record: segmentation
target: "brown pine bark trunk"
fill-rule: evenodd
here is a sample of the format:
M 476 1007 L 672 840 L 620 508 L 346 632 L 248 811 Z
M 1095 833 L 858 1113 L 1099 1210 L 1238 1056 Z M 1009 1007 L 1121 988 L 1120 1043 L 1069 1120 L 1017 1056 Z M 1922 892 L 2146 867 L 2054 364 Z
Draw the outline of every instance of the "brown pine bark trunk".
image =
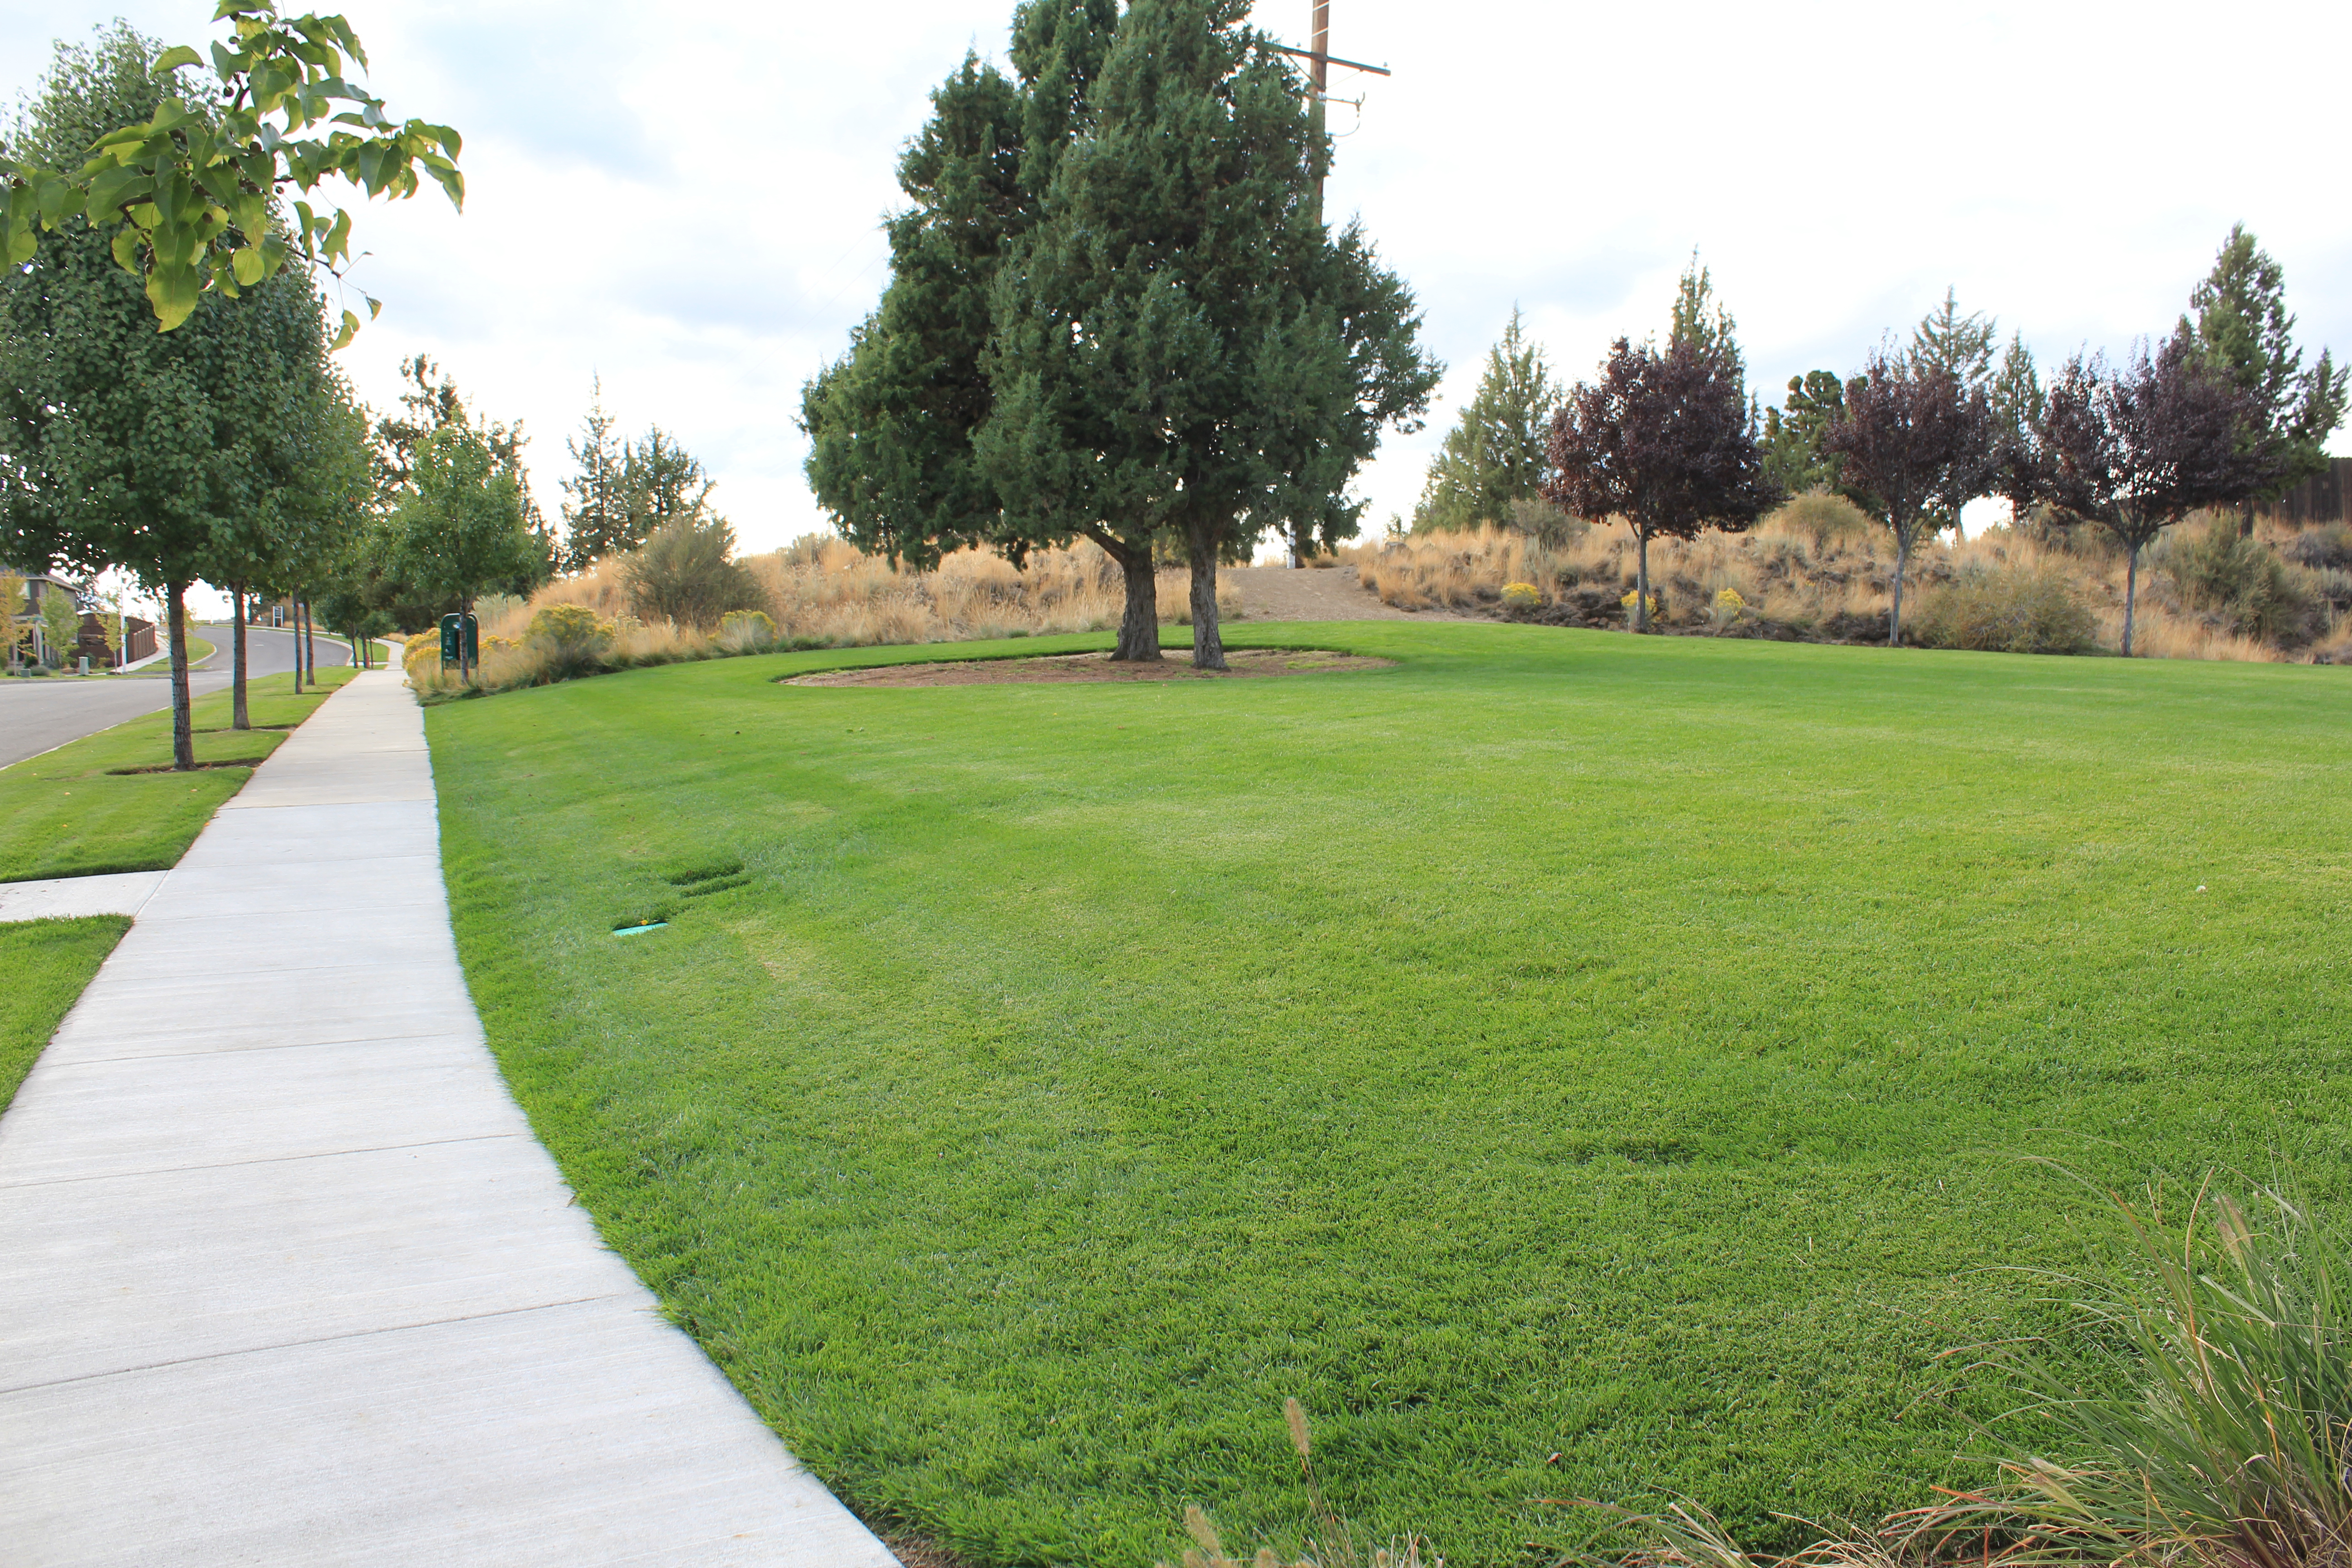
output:
M 1118 642 L 1111 658 L 1115 662 L 1155 662 L 1160 659 L 1156 595 L 1157 574 L 1149 544 L 1134 547 L 1101 530 L 1087 530 L 1083 535 L 1106 551 L 1122 568 L 1125 599 Z
M 194 769 L 186 642 L 186 622 L 184 607 L 184 583 L 173 580 L 166 584 L 168 624 L 171 641 L 170 660 L 172 689 L 173 768 L 183 771 Z
M 250 729 L 247 698 L 247 595 L 242 584 L 231 584 L 233 614 L 233 710 L 232 729 L 242 731 Z
M 1186 529 L 1190 574 L 1190 601 L 1194 668 L 1223 671 L 1228 668 L 1223 648 L 1216 598 L 1217 552 L 1214 535 L 1206 524 L 1192 524 Z

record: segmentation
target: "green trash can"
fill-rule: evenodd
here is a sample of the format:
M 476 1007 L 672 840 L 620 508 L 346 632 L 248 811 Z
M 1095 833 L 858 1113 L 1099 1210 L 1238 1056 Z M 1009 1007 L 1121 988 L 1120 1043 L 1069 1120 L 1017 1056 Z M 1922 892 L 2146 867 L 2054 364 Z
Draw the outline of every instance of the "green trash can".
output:
M 445 666 L 456 668 L 461 662 L 460 644 L 461 626 L 464 643 L 462 662 L 469 668 L 479 664 L 478 619 L 474 616 L 453 613 L 442 617 L 440 623 L 440 656 Z

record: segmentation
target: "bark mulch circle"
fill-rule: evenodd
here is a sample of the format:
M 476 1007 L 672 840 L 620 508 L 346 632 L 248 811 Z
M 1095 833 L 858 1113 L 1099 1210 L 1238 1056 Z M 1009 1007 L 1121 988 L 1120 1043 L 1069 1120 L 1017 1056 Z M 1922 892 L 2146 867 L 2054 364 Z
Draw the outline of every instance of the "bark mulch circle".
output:
M 916 664 L 824 671 L 790 679 L 782 684 L 822 687 L 903 687 L 1019 683 L 1110 682 L 1149 680 L 1206 680 L 1390 668 L 1395 660 L 1324 650 L 1227 649 L 1227 671 L 1196 670 L 1181 652 L 1154 663 L 1115 663 L 1107 652 Z

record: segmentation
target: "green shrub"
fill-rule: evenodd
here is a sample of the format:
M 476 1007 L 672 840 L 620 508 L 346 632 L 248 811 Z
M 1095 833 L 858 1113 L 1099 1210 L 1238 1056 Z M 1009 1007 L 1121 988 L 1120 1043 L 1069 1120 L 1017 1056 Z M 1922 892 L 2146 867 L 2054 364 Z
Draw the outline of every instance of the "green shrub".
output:
M 771 616 L 761 610 L 737 610 L 723 616 L 719 623 L 719 642 L 728 652 L 739 654 L 763 652 L 772 647 L 778 640 L 778 628 Z
M 765 597 L 748 571 L 731 559 L 735 541 L 731 527 L 721 519 L 682 518 L 654 530 L 641 549 L 623 563 L 635 613 L 647 620 L 664 620 L 700 629 L 716 626 L 728 612 L 759 608 Z
M 1911 625 L 1913 633 L 1925 646 L 1985 651 L 2043 654 L 2082 654 L 2095 647 L 2095 619 L 2066 574 L 2052 566 L 2011 564 L 1994 567 L 1969 565 L 1927 595 L 1921 610 Z
M 524 643 L 539 657 L 541 679 L 547 681 L 563 680 L 595 672 L 604 666 L 614 642 L 613 626 L 600 621 L 587 607 L 571 603 L 545 605 L 534 615 L 525 635 Z
M 2271 642 L 2308 640 L 2312 605 L 2295 574 L 2266 542 L 2240 533 L 2235 516 L 2215 512 L 2201 530 L 2177 530 L 2150 551 L 2150 564 L 2186 608 L 2221 616 L 2239 635 Z

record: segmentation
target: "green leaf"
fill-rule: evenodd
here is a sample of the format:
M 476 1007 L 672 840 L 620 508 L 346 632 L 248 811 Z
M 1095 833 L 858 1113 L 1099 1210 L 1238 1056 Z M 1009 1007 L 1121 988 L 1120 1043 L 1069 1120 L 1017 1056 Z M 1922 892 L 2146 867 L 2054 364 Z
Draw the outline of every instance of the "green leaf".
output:
M 156 267 L 148 276 L 146 293 L 159 321 L 159 331 L 169 331 L 183 324 L 193 312 L 201 298 L 203 278 L 194 267 L 182 263 Z
M 135 226 L 126 224 L 118 229 L 110 244 L 110 250 L 116 261 L 128 271 L 137 273 L 142 270 L 140 258 L 144 244 L 144 234 Z
M 341 330 L 330 346 L 330 352 L 337 352 L 349 344 L 355 336 L 362 324 L 357 314 L 347 309 L 342 314 Z
M 268 270 L 265 256 L 258 245 L 249 245 L 236 250 L 233 256 L 233 273 L 239 284 L 250 287 L 261 281 Z
M 201 66 L 205 58 L 195 49 L 187 46 L 177 46 L 163 51 L 152 68 L 152 74 L 161 77 L 184 67 Z
M 13 267 L 21 266 L 33 258 L 37 249 L 37 239 L 29 224 L 19 222 L 10 224 L 5 239 L 5 254 L 7 264 Z

